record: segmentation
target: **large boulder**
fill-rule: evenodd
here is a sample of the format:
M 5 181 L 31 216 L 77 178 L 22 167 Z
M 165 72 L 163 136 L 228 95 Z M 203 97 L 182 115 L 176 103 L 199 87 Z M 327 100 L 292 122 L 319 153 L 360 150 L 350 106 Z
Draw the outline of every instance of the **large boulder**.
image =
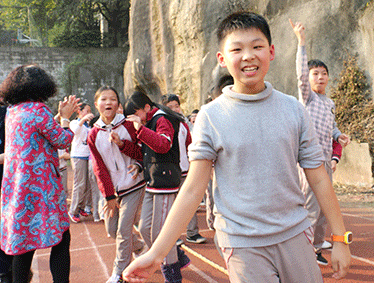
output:
M 297 97 L 297 87 L 295 65 L 295 56 L 297 41 L 289 24 L 288 19 L 305 23 L 307 36 L 307 51 L 310 58 L 319 58 L 329 66 L 331 82 L 338 76 L 348 54 L 358 55 L 360 66 L 368 71 L 369 77 L 374 77 L 373 50 L 373 4 L 363 0 L 246 0 L 190 0 L 186 1 L 166 0 L 131 0 L 129 36 L 130 49 L 124 71 L 124 93 L 129 96 L 135 85 L 142 85 L 157 102 L 161 94 L 175 93 L 180 95 L 183 109 L 187 113 L 203 104 L 218 77 L 226 72 L 217 66 L 216 53 L 218 49 L 215 32 L 220 21 L 234 10 L 251 10 L 265 16 L 270 24 L 276 55 L 266 79 L 272 83 L 276 89 Z

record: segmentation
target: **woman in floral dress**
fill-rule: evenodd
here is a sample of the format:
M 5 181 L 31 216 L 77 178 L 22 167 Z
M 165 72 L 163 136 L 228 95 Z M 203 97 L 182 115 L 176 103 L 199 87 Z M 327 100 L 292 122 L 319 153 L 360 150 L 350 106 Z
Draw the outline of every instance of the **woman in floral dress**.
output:
M 61 121 L 61 126 L 54 120 L 51 112 L 44 102 L 55 94 L 57 89 L 52 77 L 37 65 L 23 65 L 13 70 L 0 86 L 0 95 L 9 106 L 6 117 L 6 130 L 4 172 L 1 195 L 1 249 L 7 254 L 14 255 L 12 268 L 13 276 L 13 282 L 27 282 L 28 275 L 35 250 L 52 247 L 50 257 L 50 267 L 54 282 L 69 282 L 70 264 L 70 254 L 69 249 L 70 243 L 69 218 L 67 213 L 66 194 L 63 188 L 59 171 L 59 165 L 57 149 L 63 149 L 69 146 L 73 138 L 73 134 L 69 129 L 69 118 L 77 108 L 77 100 L 74 96 L 70 97 L 59 103 L 59 113 Z

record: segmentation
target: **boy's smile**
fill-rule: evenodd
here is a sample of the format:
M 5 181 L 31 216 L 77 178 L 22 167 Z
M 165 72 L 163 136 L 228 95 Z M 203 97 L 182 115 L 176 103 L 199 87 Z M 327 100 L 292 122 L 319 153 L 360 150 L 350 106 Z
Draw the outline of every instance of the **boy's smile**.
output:
M 274 45 L 269 46 L 269 42 L 263 33 L 259 29 L 251 28 L 252 29 L 236 30 L 228 34 L 222 43 L 221 50 L 217 54 L 218 61 L 221 67 L 226 67 L 234 79 L 234 84 L 233 91 L 246 94 L 257 94 L 265 89 L 264 78 L 269 69 L 270 63 L 274 58 Z

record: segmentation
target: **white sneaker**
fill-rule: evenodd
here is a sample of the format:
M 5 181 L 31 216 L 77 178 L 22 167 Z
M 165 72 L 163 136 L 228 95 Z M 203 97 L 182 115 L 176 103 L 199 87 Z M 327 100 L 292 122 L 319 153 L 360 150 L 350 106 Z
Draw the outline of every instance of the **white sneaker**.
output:
M 106 282 L 107 283 L 120 283 L 120 282 L 122 283 L 123 281 L 122 277 L 120 276 L 122 275 L 113 274 L 112 275 Z
M 332 244 L 330 242 L 326 241 L 324 241 L 321 247 L 323 249 L 328 249 L 332 248 Z

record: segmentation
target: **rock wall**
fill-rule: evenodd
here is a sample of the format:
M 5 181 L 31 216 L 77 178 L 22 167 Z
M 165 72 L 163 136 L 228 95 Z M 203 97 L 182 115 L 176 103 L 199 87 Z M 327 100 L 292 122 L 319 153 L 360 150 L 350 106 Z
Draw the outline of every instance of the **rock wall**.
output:
M 182 106 L 187 115 L 193 108 L 199 108 L 204 102 L 219 75 L 225 73 L 216 63 L 217 42 L 215 32 L 219 22 L 231 12 L 239 10 L 250 10 L 260 13 L 268 19 L 271 29 L 276 52 L 275 60 L 271 64 L 271 68 L 266 78 L 278 89 L 286 93 L 297 96 L 297 87 L 295 65 L 295 56 L 297 41 L 287 19 L 291 18 L 295 21 L 301 21 L 306 25 L 307 39 L 307 50 L 310 58 L 318 58 L 326 62 L 330 70 L 331 83 L 338 77 L 347 54 L 358 55 L 360 67 L 366 70 L 371 81 L 374 76 L 373 51 L 374 47 L 373 14 L 373 1 L 363 0 L 193 0 L 186 1 L 165 0 L 132 0 L 131 5 L 129 35 L 130 49 L 124 71 L 125 95 L 129 95 L 136 84 L 144 85 L 157 101 L 160 94 L 171 93 L 180 94 Z

